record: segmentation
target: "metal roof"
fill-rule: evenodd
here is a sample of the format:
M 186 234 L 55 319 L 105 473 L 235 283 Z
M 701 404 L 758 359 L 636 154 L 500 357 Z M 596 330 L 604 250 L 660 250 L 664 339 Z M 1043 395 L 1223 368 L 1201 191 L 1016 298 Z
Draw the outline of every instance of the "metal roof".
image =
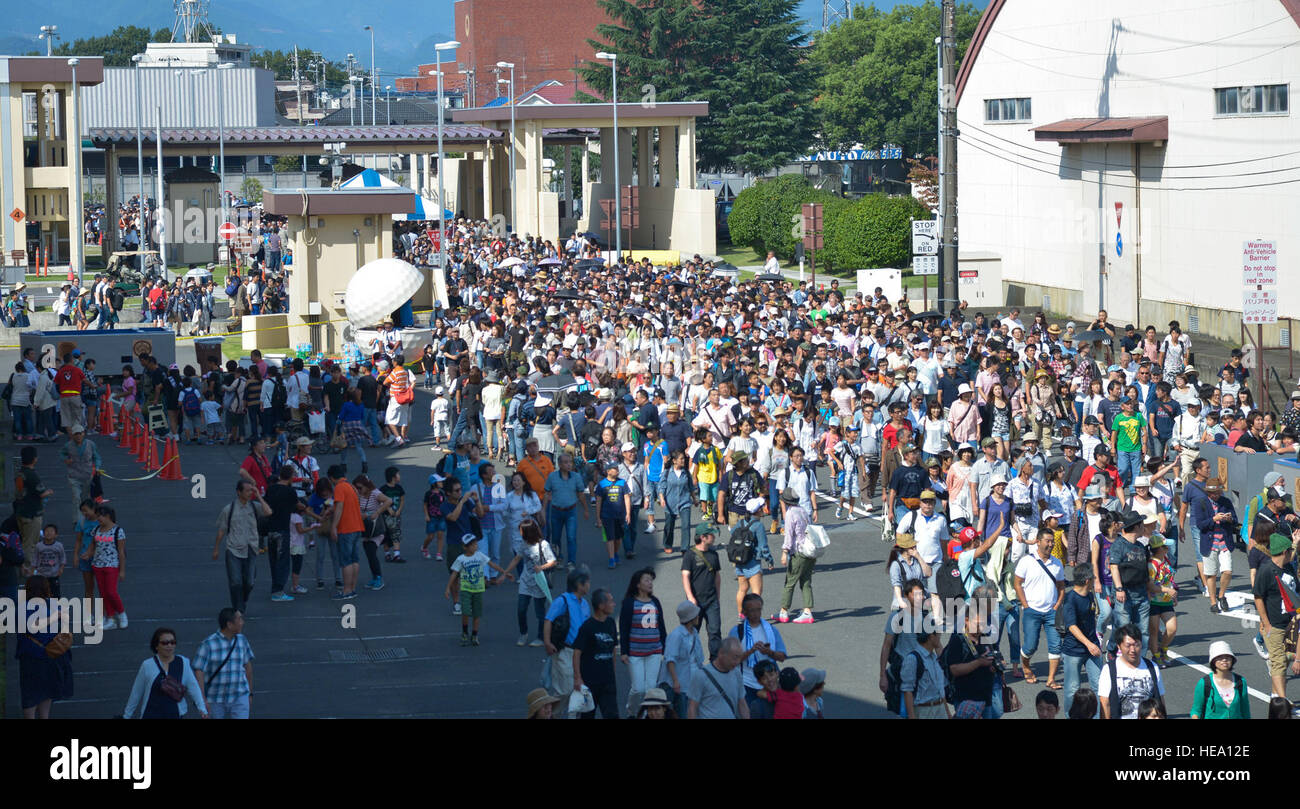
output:
M 137 122 L 137 81 L 139 86 L 142 111 L 141 122 L 143 128 L 154 129 L 160 121 L 164 130 L 181 127 L 216 128 L 223 116 L 225 127 L 270 127 L 280 122 L 275 103 L 274 73 L 261 68 L 243 67 L 223 69 L 220 79 L 215 69 L 149 67 L 139 68 L 105 68 L 103 83 L 82 91 L 82 134 L 101 128 L 134 128 Z
M 412 126 L 369 126 L 365 127 L 333 126 L 226 128 L 224 134 L 225 144 L 310 144 L 342 141 L 351 142 L 385 142 L 426 141 L 437 139 L 437 127 L 428 125 Z M 164 146 L 218 144 L 219 131 L 215 128 L 181 129 L 163 129 Z M 444 139 L 472 141 L 499 139 L 502 135 L 501 131 L 477 125 L 449 124 L 443 127 Z M 98 128 L 90 130 L 90 137 L 98 147 L 135 142 L 135 128 Z M 146 130 L 141 134 L 145 143 L 155 143 L 155 137 L 152 131 Z
M 1071 118 L 1032 128 L 1036 141 L 1054 141 L 1058 143 L 1109 142 L 1147 142 L 1168 140 L 1168 116 L 1163 116 L 1139 117 Z

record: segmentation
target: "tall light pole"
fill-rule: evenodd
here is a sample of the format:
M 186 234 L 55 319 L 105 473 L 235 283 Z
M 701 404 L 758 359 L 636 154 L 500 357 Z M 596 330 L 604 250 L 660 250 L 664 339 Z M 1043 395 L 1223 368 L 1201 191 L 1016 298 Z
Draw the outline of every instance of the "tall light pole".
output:
M 161 276 L 164 281 L 168 280 L 167 269 L 167 259 L 165 211 L 164 194 L 163 155 L 162 105 L 156 105 L 156 114 L 157 178 L 157 216 L 156 227 L 158 234 L 159 252 Z
M 356 100 L 353 86 L 355 79 L 353 66 L 355 61 L 355 57 L 352 53 L 348 53 L 346 57 L 347 70 L 348 74 L 348 87 L 350 119 L 350 125 L 355 125 L 355 116 Z
M 613 116 L 614 179 L 615 218 L 614 227 L 616 238 L 617 261 L 621 261 L 622 257 L 621 240 L 622 227 L 621 218 L 621 193 L 619 173 L 619 141 L 617 97 L 617 54 L 603 51 L 596 54 L 596 59 L 607 60 L 611 61 Z
M 84 213 L 82 200 L 81 153 L 79 94 L 77 76 L 78 59 L 74 57 L 67 60 L 67 64 L 71 69 L 72 99 L 72 121 L 65 131 L 65 141 L 68 155 L 71 159 L 72 174 L 74 181 L 72 185 L 73 197 L 71 205 L 73 215 L 70 221 L 70 260 L 80 282 L 83 278 L 84 228 Z
M 58 31 L 58 25 L 44 25 L 39 28 L 41 32 L 38 39 L 45 39 L 47 46 L 47 57 L 52 56 L 52 52 L 53 40 L 58 38 L 57 29 Z
M 221 213 L 221 224 L 225 224 L 227 220 L 224 151 L 224 73 L 234 67 L 230 62 L 217 65 L 218 109 L 219 150 L 218 162 L 220 207 Z
M 386 103 L 387 107 L 386 116 L 386 124 L 391 126 L 391 94 L 393 87 L 389 85 L 385 87 L 386 95 Z
M 376 125 L 376 96 L 378 88 L 378 83 L 377 74 L 375 68 L 375 57 L 374 30 L 372 26 L 366 25 L 363 30 L 369 31 L 370 37 L 371 73 L 370 71 L 371 83 L 371 124 Z
M 142 276 L 145 269 L 145 256 L 144 252 L 147 248 L 146 233 L 146 223 L 148 218 L 147 199 L 143 185 L 142 94 L 140 80 L 140 64 L 144 57 L 141 53 L 131 56 L 134 64 L 136 100 L 135 98 L 136 113 L 137 175 L 140 203 L 140 215 L 137 244 L 138 252 L 138 268 Z
M 509 96 L 510 120 L 509 163 L 510 177 L 511 214 L 510 231 L 516 233 L 519 225 L 515 165 L 515 92 L 514 63 L 500 61 L 495 64 L 498 69 L 508 69 L 510 73 L 509 81 L 498 79 L 498 84 L 508 83 Z
M 446 249 L 447 237 L 445 215 L 447 208 L 444 195 L 445 155 L 443 148 L 444 109 L 443 88 L 443 72 L 441 68 L 441 55 L 444 51 L 453 50 L 461 46 L 459 41 L 452 40 L 435 44 L 438 112 L 437 123 L 438 157 L 438 209 L 437 213 L 439 225 L 439 271 L 446 273 Z

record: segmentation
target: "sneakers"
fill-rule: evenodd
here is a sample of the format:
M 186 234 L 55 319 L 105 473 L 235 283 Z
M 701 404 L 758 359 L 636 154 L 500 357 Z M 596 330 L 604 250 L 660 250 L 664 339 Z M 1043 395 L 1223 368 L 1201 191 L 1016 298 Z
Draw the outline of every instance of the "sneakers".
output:
M 516 646 L 521 647 L 525 647 L 528 643 L 528 637 L 525 633 L 517 638 Z
M 648 523 L 644 530 L 644 533 L 651 534 L 655 532 L 656 526 L 652 523 Z
M 459 601 L 453 604 L 453 615 L 459 616 L 462 614 L 462 610 L 461 605 Z
M 444 557 L 442 553 L 436 553 L 434 557 L 436 561 L 443 561 Z
M 610 558 L 608 562 L 608 569 L 612 569 L 616 568 L 617 564 L 617 558 Z
M 425 559 L 431 559 L 431 553 L 426 547 L 421 550 L 422 557 Z
M 462 632 L 460 639 L 460 646 L 465 647 L 470 645 L 470 638 L 466 632 Z
M 801 624 L 810 624 L 815 622 L 811 611 L 805 609 L 797 618 L 793 619 L 792 623 Z
M 1220 612 L 1226 612 L 1231 609 L 1226 598 L 1223 594 L 1220 594 L 1217 601 L 1219 608 Z
M 276 602 L 291 602 L 295 600 L 294 597 L 282 592 L 271 595 L 271 601 Z
M 397 564 L 405 564 L 408 560 L 401 556 L 400 552 L 395 552 L 391 560 L 392 563 Z
M 479 637 L 477 633 L 476 633 L 471 636 L 471 645 L 476 647 L 480 645 Z
M 544 643 L 541 639 L 535 638 L 528 643 L 528 647 L 543 647 Z
M 1260 637 L 1256 634 L 1252 639 L 1255 650 L 1260 657 L 1267 660 L 1269 656 L 1268 652 Z
M 316 583 L 316 588 L 319 592 L 324 589 L 325 585 L 323 580 L 318 579 Z
M 636 552 L 630 550 L 626 552 L 626 558 L 629 559 L 634 559 L 636 556 Z
M 309 592 L 307 588 L 301 585 L 297 585 L 291 590 L 296 595 L 303 595 Z
M 835 511 L 834 515 L 836 519 L 841 519 L 842 517 L 842 509 L 837 507 Z
M 1210 605 L 1210 611 L 1214 614 L 1219 614 L 1221 611 L 1219 606 L 1216 601 L 1212 601 Z
M 377 591 L 382 589 L 385 587 L 382 577 L 377 577 L 373 579 L 366 585 L 367 589 Z
M 782 608 L 778 615 L 774 616 L 774 619 L 781 623 L 787 623 L 790 619 L 787 611 Z
M 331 595 L 331 600 L 344 600 L 350 597 L 344 594 L 342 590 L 337 590 Z
M 874 506 L 870 503 L 866 503 L 862 505 L 865 512 L 871 512 L 875 510 Z
M 125 611 L 116 616 L 117 622 L 116 627 L 119 629 L 126 629 L 128 626 L 128 620 Z
M 852 523 L 858 519 L 857 515 L 851 510 L 847 513 L 847 520 Z

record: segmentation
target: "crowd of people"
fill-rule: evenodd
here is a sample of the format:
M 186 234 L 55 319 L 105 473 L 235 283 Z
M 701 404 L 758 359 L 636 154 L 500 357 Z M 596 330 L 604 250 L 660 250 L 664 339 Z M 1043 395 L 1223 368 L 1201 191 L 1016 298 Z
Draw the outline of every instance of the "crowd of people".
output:
M 501 237 L 484 222 L 459 221 L 447 231 L 449 305 L 430 316 L 434 340 L 408 357 L 389 323 L 361 361 L 274 366 L 254 351 L 247 363 L 163 369 L 150 359 L 121 386 L 127 405 L 165 410 L 170 433 L 191 441 L 249 443 L 230 502 L 215 515 L 214 561 L 223 562 L 231 598 L 222 633 L 247 611 L 259 556 L 269 559 L 271 601 L 285 603 L 317 591 L 343 601 L 385 588 L 383 565 L 402 563 L 403 522 L 424 524 L 420 557 L 444 564 L 443 592 L 466 648 L 495 630 L 483 625 L 485 592 L 508 581 L 517 587 L 518 645 L 545 648 L 544 692 L 528 694 L 528 716 L 820 717 L 827 671 L 787 667 L 783 624 L 814 624 L 816 567 L 830 540 L 825 528 L 876 517 L 887 544 L 888 618 L 880 656 L 880 688 L 888 710 L 910 718 L 995 718 L 1018 707 L 1012 683 L 1044 684 L 1034 703 L 1039 715 L 1139 717 L 1164 714 L 1162 671 L 1177 640 L 1177 607 L 1193 593 L 1175 580 L 1180 546 L 1195 553 L 1196 583 L 1211 611 L 1225 611 L 1235 549 L 1245 543 L 1262 628 L 1254 644 L 1269 660 L 1274 696 L 1285 699 L 1287 611 L 1296 519 L 1278 476 L 1240 516 L 1199 449 L 1213 442 L 1243 453 L 1294 455 L 1300 390 L 1282 414 L 1265 413 L 1251 400 L 1240 352 L 1201 378 L 1181 326 L 1118 329 L 1102 311 L 1088 328 L 967 311 L 915 314 L 907 300 L 791 282 L 738 281 L 697 258 L 669 268 L 641 261 L 609 267 L 581 235 L 557 245 L 532 237 Z M 1192 713 L 1206 718 L 1249 713 L 1230 647 L 1215 644 Z M 409 444 L 416 388 L 427 392 L 433 468 L 389 468 L 372 480 L 367 449 Z M 599 530 L 602 564 L 629 575 L 625 596 L 597 587 L 577 545 L 580 523 Z M 678 558 L 684 598 L 670 617 L 655 594 L 655 577 Z M 176 662 L 159 654 L 156 669 L 143 668 L 132 696 L 137 709 L 150 683 Z M 736 580 L 736 613 L 724 616 L 722 576 Z M 116 523 L 90 500 L 97 538 Z M 237 629 L 192 664 L 237 647 Z M 25 358 L 15 376 L 57 377 Z M 402 472 L 428 483 L 422 495 L 404 490 Z M 764 595 L 764 580 L 780 567 L 779 593 Z M 1047 670 L 1034 663 L 1045 637 Z M 32 537 L 32 522 L 20 522 L 23 545 Z

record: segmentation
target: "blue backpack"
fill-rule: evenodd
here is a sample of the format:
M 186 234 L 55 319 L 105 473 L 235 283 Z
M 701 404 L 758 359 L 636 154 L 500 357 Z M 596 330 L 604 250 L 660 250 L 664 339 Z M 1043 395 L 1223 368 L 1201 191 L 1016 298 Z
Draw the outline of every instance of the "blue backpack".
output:
M 192 386 L 183 391 L 182 396 L 182 408 L 185 415 L 190 416 L 198 416 L 201 412 L 201 402 L 199 396 Z

